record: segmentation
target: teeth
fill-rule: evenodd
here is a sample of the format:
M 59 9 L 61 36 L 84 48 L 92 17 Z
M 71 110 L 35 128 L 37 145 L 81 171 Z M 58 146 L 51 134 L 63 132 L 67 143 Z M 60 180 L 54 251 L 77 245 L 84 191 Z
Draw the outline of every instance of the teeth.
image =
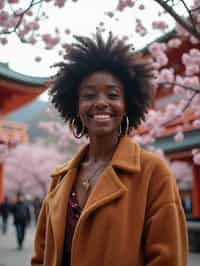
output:
M 106 119 L 112 117 L 109 115 L 94 115 L 94 118 L 101 119 Z

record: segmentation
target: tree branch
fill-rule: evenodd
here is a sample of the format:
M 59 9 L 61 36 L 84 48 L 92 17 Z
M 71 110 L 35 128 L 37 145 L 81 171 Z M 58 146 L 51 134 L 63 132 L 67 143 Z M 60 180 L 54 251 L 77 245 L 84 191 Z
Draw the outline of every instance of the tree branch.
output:
M 159 82 L 159 85 L 165 85 L 178 86 L 183 88 L 187 90 L 189 90 L 198 94 L 199 92 L 200 94 L 200 89 L 195 89 L 191 87 L 185 86 L 181 84 L 174 82 Z
M 17 15 L 14 11 L 14 15 L 19 17 L 19 20 L 15 26 L 13 30 L 4 31 L 0 32 L 0 34 L 10 34 L 16 32 L 20 25 L 25 14 L 35 5 L 37 5 L 43 2 L 43 0 L 39 0 L 35 2 L 34 1 L 36 0 L 31 0 L 30 4 L 29 5 L 22 13 L 18 14 Z
M 161 6 L 162 6 L 164 10 L 168 12 L 174 19 L 190 33 L 195 37 L 198 39 L 200 39 L 200 32 L 197 31 L 195 26 L 195 29 L 191 24 L 186 21 L 174 11 L 172 7 L 168 5 L 165 1 L 161 0 L 153 0 L 156 2 Z
M 184 6 L 188 13 L 190 21 L 191 21 L 192 25 L 196 32 L 197 30 L 196 25 L 193 17 L 191 11 L 188 7 L 184 0 L 180 0 L 181 2 Z
M 199 92 L 194 92 L 190 98 L 188 100 L 186 104 L 181 111 L 183 113 L 188 109 L 193 99 L 198 93 Z M 161 126 L 161 127 L 165 126 L 169 126 L 167 125 L 170 124 L 172 121 L 173 120 L 180 118 L 182 115 L 183 114 L 179 114 L 177 115 L 171 119 L 162 123 Z

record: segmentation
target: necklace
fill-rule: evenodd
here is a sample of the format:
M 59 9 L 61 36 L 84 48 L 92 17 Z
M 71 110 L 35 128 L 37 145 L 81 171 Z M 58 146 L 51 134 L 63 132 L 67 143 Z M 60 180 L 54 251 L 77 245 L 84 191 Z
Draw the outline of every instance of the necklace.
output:
M 86 192 L 87 192 L 91 189 L 92 185 L 92 182 L 91 182 L 94 178 L 94 176 L 99 172 L 100 174 L 100 171 L 98 171 L 102 168 L 103 170 L 108 162 L 104 163 L 104 164 L 99 166 L 92 174 L 87 177 L 83 179 L 81 183 Z

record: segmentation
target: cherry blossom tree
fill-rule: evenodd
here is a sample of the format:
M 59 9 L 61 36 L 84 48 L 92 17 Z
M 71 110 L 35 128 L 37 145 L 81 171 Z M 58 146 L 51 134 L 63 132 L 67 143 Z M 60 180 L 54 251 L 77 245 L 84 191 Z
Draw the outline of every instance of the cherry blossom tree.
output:
M 57 151 L 55 147 L 45 145 L 41 142 L 30 144 L 19 144 L 9 155 L 5 161 L 5 193 L 11 195 L 17 192 L 22 192 L 29 195 L 34 196 L 38 196 L 42 198 L 46 194 L 48 186 L 50 179 L 50 174 L 53 169 L 58 163 L 62 163 L 66 159 L 64 155 L 58 151 Z

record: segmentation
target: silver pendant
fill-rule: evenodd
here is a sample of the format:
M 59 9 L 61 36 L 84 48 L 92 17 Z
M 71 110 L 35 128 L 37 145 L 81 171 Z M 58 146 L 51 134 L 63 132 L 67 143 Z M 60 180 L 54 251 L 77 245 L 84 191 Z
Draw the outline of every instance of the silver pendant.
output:
M 89 182 L 88 178 L 86 181 L 85 179 L 82 183 L 83 186 L 86 191 L 87 193 L 89 189 L 90 189 L 91 185 Z

